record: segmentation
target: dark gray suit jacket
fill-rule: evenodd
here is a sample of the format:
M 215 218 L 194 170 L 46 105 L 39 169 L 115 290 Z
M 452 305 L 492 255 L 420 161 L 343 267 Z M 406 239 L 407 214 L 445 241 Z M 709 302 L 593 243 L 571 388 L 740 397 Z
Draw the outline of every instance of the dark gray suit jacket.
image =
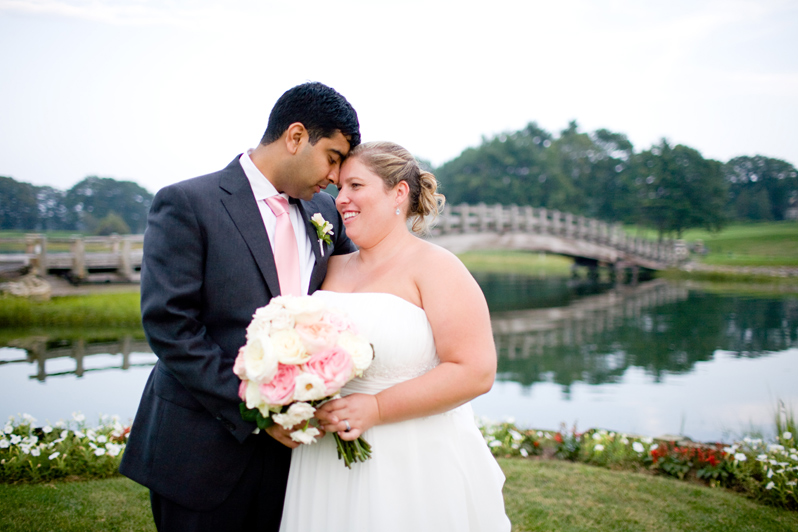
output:
M 221 504 L 239 479 L 255 448 L 254 425 L 240 419 L 238 389 L 240 381 L 231 370 L 238 350 L 245 342 L 245 330 L 255 310 L 280 293 L 271 247 L 251 188 L 237 157 L 223 170 L 162 188 L 154 197 L 145 234 L 141 282 L 142 321 L 149 342 L 158 359 L 145 388 L 120 468 L 122 474 L 189 509 L 206 510 Z M 311 293 L 320 287 L 326 274 L 328 257 L 357 249 L 347 237 L 332 197 L 322 192 L 309 201 L 297 202 L 317 259 L 308 288 Z M 322 258 L 309 217 L 318 212 L 334 225 L 333 241 Z M 288 449 L 275 442 L 275 452 L 290 460 Z

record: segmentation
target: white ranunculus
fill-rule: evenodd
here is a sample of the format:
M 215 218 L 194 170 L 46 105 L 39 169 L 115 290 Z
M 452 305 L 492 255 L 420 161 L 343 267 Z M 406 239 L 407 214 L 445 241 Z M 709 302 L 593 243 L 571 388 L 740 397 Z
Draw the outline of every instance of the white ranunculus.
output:
M 289 429 L 312 418 L 316 409 L 308 403 L 302 402 L 298 402 L 291 405 L 285 413 L 272 415 L 272 419 L 276 423 L 287 429 Z
M 301 296 L 297 297 L 286 297 L 282 302 L 287 310 L 294 316 L 296 323 L 316 323 L 322 319 L 326 308 L 324 303 L 320 299 L 309 296 Z
M 324 398 L 327 394 L 326 387 L 322 378 L 314 374 L 308 373 L 302 373 L 295 379 L 295 384 L 294 399 L 301 402 L 318 400 Z
M 277 371 L 278 365 L 278 361 L 269 337 L 265 335 L 255 335 L 254 338 L 250 339 L 242 349 L 245 372 L 248 380 L 258 382 L 268 382 L 273 378 Z
M 309 428 L 292 432 L 290 436 L 293 441 L 304 444 L 311 444 L 315 442 L 317 437 L 320 433 L 318 429 L 314 427 L 309 427 Z
M 263 404 L 263 400 L 261 395 L 259 391 L 259 383 L 249 380 L 247 383 L 245 391 L 245 396 L 244 400 L 248 409 L 259 409 Z
M 374 353 L 372 347 L 363 337 L 354 334 L 348 331 L 342 331 L 338 338 L 338 345 L 343 349 L 349 353 L 352 359 L 356 375 L 360 376 L 368 368 L 372 362 L 374 357 Z
M 290 365 L 299 365 L 305 362 L 310 358 L 310 354 L 305 347 L 301 337 L 295 329 L 286 329 L 288 330 L 273 331 L 271 335 L 271 344 L 276 360 L 283 364 Z

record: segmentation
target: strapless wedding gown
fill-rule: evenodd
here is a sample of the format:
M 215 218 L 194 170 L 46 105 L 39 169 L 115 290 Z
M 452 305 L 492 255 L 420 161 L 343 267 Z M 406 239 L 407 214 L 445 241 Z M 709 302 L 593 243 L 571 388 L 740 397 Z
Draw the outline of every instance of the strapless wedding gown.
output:
M 372 459 L 347 469 L 338 457 L 333 436 L 329 434 L 313 445 L 302 445 L 293 451 L 280 532 L 462 532 L 510 531 L 511 525 L 505 513 L 502 491 L 504 476 L 477 428 L 470 403 L 442 414 L 373 427 L 362 435 L 372 445 Z M 399 297 L 384 293 L 341 293 L 318 291 L 313 295 L 348 313 L 364 336 L 375 346 L 375 359 L 363 376 L 348 383 L 341 393 L 376 393 L 395 384 L 424 374 L 438 364 L 432 331 L 424 310 Z

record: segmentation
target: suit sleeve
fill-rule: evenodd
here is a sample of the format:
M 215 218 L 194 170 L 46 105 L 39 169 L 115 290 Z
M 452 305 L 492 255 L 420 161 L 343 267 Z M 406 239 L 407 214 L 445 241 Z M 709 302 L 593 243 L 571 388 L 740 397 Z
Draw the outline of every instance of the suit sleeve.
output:
M 145 234 L 141 286 L 142 321 L 147 338 L 153 350 L 168 371 L 202 407 L 225 426 L 241 442 L 251 433 L 255 425 L 242 420 L 239 411 L 238 387 L 240 382 L 232 370 L 233 361 L 209 335 L 201 319 L 203 305 L 202 294 L 205 265 L 205 235 L 194 211 L 192 203 L 181 188 L 173 186 L 162 189 L 154 198 Z

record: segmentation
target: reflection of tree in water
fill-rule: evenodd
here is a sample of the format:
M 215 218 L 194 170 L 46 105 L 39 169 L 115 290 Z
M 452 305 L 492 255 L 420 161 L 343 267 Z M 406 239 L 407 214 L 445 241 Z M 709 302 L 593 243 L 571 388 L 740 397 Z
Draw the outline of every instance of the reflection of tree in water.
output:
M 618 382 L 630 367 L 641 367 L 659 383 L 667 374 L 690 373 L 697 362 L 712 360 L 715 350 L 725 350 L 742 357 L 760 357 L 798 345 L 798 301 L 714 295 L 692 291 L 685 299 L 613 312 L 603 309 L 603 315 L 586 313 L 544 326 L 533 332 L 518 334 L 495 333 L 499 354 L 499 379 L 518 382 L 526 386 L 545 381 L 561 384 L 567 396 L 573 382 L 598 384 Z

